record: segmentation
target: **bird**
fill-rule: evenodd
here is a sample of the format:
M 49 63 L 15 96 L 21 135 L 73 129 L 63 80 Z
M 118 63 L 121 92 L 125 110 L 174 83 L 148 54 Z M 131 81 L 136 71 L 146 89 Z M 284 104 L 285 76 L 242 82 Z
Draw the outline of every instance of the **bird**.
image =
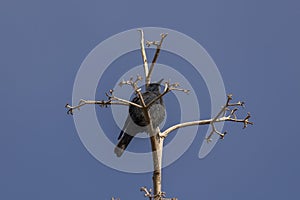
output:
M 129 144 L 136 134 L 147 131 L 147 125 L 149 125 L 149 121 L 146 120 L 142 109 L 130 104 L 128 116 L 118 138 L 118 143 L 115 148 L 114 151 L 117 157 L 121 157 L 123 153 Z M 165 108 L 162 97 L 154 102 L 148 109 L 150 116 L 153 128 L 156 129 L 161 124 L 165 117 Z M 160 84 L 163 79 L 158 82 L 149 84 L 142 96 L 146 106 L 147 105 L 160 95 Z M 140 99 L 137 95 L 131 102 L 136 103 L 134 104 L 142 105 Z

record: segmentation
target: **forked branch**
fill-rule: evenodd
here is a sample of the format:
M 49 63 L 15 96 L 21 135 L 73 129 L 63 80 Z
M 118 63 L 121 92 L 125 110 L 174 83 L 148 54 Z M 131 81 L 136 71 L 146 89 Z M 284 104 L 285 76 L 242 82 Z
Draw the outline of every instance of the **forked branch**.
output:
M 236 107 L 244 107 L 245 102 L 239 102 L 241 101 L 234 103 L 229 102 L 233 99 L 231 94 L 227 96 L 227 101 L 220 111 L 215 117 L 211 119 L 201 120 L 194 121 L 177 124 L 167 129 L 159 135 L 163 138 L 167 137 L 169 133 L 177 129 L 189 126 L 202 125 L 210 124 L 212 126 L 212 130 L 210 134 L 206 139 L 208 142 L 211 141 L 211 136 L 215 133 L 219 135 L 222 140 L 227 133 L 227 132 L 222 133 L 217 130 L 215 126 L 215 123 L 227 121 L 244 123 L 243 124 L 243 128 L 246 128 L 248 124 L 254 125 L 253 124 L 253 122 L 250 122 L 249 119 L 251 117 L 250 113 L 247 113 L 247 116 L 243 119 L 238 119 L 235 113 L 239 109 Z M 235 107 L 232 110 L 231 107 Z M 229 112 L 229 114 L 226 113 Z
M 141 186 L 140 191 L 143 191 L 145 193 L 144 196 L 149 198 L 149 200 L 153 200 L 158 197 L 156 194 L 155 196 L 152 192 L 152 189 L 149 189 L 149 191 L 146 187 L 142 187 Z M 166 194 L 165 192 L 161 192 L 161 195 L 160 193 L 159 198 L 162 200 L 177 200 L 177 198 L 165 198 Z
M 98 101 L 94 100 L 87 100 L 81 99 L 78 104 L 79 105 L 73 106 L 72 106 L 67 103 L 64 107 L 68 108 L 67 114 L 69 114 L 73 115 L 75 109 L 80 110 L 81 107 L 88 104 L 93 104 L 98 105 L 101 107 L 107 107 L 110 105 L 123 105 L 127 106 L 131 105 L 135 106 L 139 108 L 142 108 L 142 106 L 130 101 L 114 96 L 114 90 L 110 90 L 109 93 L 106 93 L 108 100 L 102 100 Z

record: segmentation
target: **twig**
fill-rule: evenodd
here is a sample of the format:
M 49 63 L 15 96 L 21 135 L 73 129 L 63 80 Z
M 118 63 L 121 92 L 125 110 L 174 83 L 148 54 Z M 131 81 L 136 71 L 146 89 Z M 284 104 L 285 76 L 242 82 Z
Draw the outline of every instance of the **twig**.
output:
M 149 198 L 149 200 L 152 200 L 153 197 L 151 193 L 152 193 L 152 191 L 150 188 L 149 190 L 145 187 L 141 187 L 140 190 L 141 191 L 145 192 L 144 196 Z
M 165 198 L 166 194 L 165 192 L 162 192 L 158 195 L 154 195 L 153 196 L 152 191 L 150 188 L 149 191 L 146 187 L 142 187 L 141 186 L 140 191 L 143 191 L 145 193 L 144 196 L 149 198 L 149 200 L 151 200 L 155 198 L 159 198 L 159 200 L 177 200 L 177 198 Z
M 122 87 L 124 85 L 128 85 L 132 86 L 133 90 L 136 90 L 134 91 L 138 90 L 138 85 L 137 87 L 138 82 L 142 80 L 143 79 L 142 76 L 138 75 L 137 76 L 135 80 L 134 81 L 132 76 L 129 80 L 126 81 L 124 80 L 119 83 L 119 86 Z
M 108 98 L 107 102 L 103 100 L 99 101 L 91 100 L 87 100 L 81 99 L 78 104 L 79 105 L 73 106 L 72 106 L 68 104 L 65 105 L 66 108 L 68 108 L 67 114 L 69 114 L 73 115 L 75 109 L 76 109 L 80 110 L 80 106 L 81 107 L 88 104 L 93 104 L 98 105 L 101 107 L 107 107 L 110 105 L 123 105 L 127 106 L 131 105 L 135 106 L 139 108 L 143 108 L 142 106 L 130 101 L 117 97 L 113 95 L 113 90 L 110 90 L 109 93 L 110 94 L 106 93 L 106 95 Z
M 149 48 L 150 45 L 155 45 L 157 46 L 156 51 L 151 64 L 148 75 L 146 77 L 146 85 L 149 85 L 151 81 L 151 75 L 154 68 L 154 66 L 156 62 L 160 52 L 162 44 L 164 39 L 168 34 L 167 33 L 163 33 L 161 34 L 161 38 L 160 42 L 155 41 L 151 42 L 147 41 L 146 44 Z

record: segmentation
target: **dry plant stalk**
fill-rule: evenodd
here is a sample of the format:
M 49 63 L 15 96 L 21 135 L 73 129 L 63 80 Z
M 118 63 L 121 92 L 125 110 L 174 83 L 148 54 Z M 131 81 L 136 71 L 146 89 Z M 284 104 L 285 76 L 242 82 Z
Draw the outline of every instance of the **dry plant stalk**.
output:
M 154 166 L 152 181 L 153 179 L 153 190 L 142 187 L 139 189 L 144 192 L 144 196 L 149 198 L 149 200 L 178 200 L 175 198 L 165 198 L 165 192 L 162 192 L 161 179 L 162 156 L 164 139 L 173 131 L 177 129 L 189 126 L 210 125 L 212 126 L 212 130 L 209 136 L 206 138 L 207 142 L 211 142 L 211 138 L 214 133 L 219 135 L 222 140 L 228 132 L 222 133 L 215 128 L 215 123 L 227 121 L 243 123 L 245 129 L 249 123 L 253 126 L 253 122 L 249 122 L 250 114 L 249 112 L 246 117 L 242 119 L 238 119 L 235 113 L 238 109 L 238 107 L 244 107 L 244 102 L 231 103 L 232 95 L 227 95 L 227 101 L 216 116 L 210 119 L 191 121 L 174 125 L 161 132 L 158 127 L 154 129 L 148 109 L 154 102 L 173 90 L 189 93 L 189 90 L 180 88 L 178 83 L 170 84 L 169 82 L 165 82 L 164 87 L 164 91 L 147 105 L 146 105 L 141 92 L 141 88 L 137 85 L 142 79 L 142 77 L 138 75 L 135 80 L 131 78 L 127 81 L 123 80 L 119 85 L 121 86 L 126 85 L 130 85 L 140 100 L 142 105 L 139 105 L 132 102 L 115 96 L 112 89 L 106 94 L 107 100 L 96 101 L 94 100 L 87 100 L 81 99 L 78 105 L 74 106 L 68 104 L 64 107 L 68 108 L 67 113 L 73 115 L 74 110 L 82 108 L 81 107 L 88 104 L 96 104 L 103 108 L 112 105 L 123 105 L 127 106 L 132 105 L 141 108 L 147 121 L 148 121 L 150 125 L 147 131 L 150 136 L 153 161 L 153 168 Z M 141 51 L 145 76 L 145 85 L 148 86 L 151 82 L 151 75 L 160 52 L 163 41 L 168 34 L 162 32 L 160 41 L 146 42 L 146 46 L 155 45 L 157 48 L 149 70 L 148 66 L 147 57 L 144 44 L 144 33 L 142 29 L 137 30 L 141 33 L 141 39 L 140 41 Z M 112 198 L 112 200 L 121 200 L 119 199 Z

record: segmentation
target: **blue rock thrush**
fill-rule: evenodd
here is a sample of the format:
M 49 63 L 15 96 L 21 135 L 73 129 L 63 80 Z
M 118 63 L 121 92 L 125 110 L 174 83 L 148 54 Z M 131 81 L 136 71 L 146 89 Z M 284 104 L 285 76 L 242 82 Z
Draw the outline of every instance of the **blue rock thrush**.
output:
M 123 128 L 118 138 L 119 141 L 114 150 L 115 154 L 119 157 L 121 156 L 128 145 L 136 134 L 147 131 L 147 126 L 150 123 L 146 120 L 142 109 L 137 107 L 133 105 L 129 105 L 129 114 L 127 118 Z M 150 115 L 153 127 L 155 129 L 161 124 L 165 117 L 165 109 L 162 98 L 158 98 L 148 109 Z M 147 105 L 160 95 L 160 83 L 162 80 L 157 83 L 152 83 L 147 87 L 145 92 L 142 94 L 145 104 Z M 131 102 L 138 104 L 138 105 L 142 105 L 139 97 L 135 97 Z

